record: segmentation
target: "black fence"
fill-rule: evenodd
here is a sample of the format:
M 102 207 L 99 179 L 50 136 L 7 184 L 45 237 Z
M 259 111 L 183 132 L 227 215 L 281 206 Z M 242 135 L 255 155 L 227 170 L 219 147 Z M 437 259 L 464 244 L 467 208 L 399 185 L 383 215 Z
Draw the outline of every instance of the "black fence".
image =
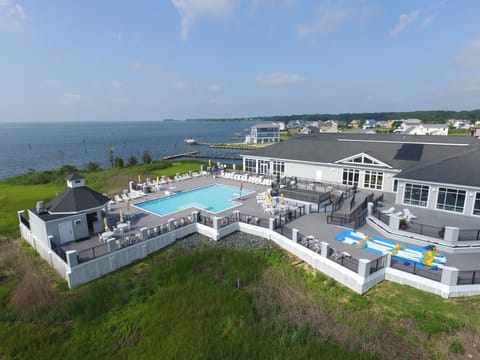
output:
M 66 264 L 67 262 L 66 251 L 59 245 L 53 241 L 51 241 L 51 248 Z
M 21 213 L 20 215 L 20 219 L 21 223 L 25 225 L 28 229 L 30 229 L 30 225 L 29 220 L 25 217 L 24 213 Z
M 480 241 L 480 229 L 475 229 L 471 230 L 467 229 L 460 229 L 458 239 L 458 241 Z
M 391 267 L 402 271 L 410 273 L 432 280 L 440 282 L 442 275 L 442 269 L 428 269 L 414 262 L 413 263 L 406 261 L 399 260 L 392 256 L 391 263 Z
M 108 253 L 108 245 L 106 244 L 101 244 L 101 245 L 83 250 L 77 252 L 78 264 L 83 263 L 93 259 L 104 255 Z
M 356 273 L 358 273 L 359 261 L 348 254 L 344 252 L 338 254 L 333 248 L 329 248 L 328 257 L 329 259 L 334 261 L 346 268 Z
M 374 273 L 381 269 L 385 267 L 386 256 L 382 256 L 374 260 L 373 259 L 370 263 L 370 265 L 369 274 L 370 274 Z
M 439 238 L 443 238 L 444 227 L 440 226 L 435 226 L 423 224 L 413 221 L 411 221 L 407 223 L 406 228 L 401 229 L 409 232 L 427 236 Z
M 246 214 L 242 214 L 241 212 L 240 217 L 240 222 L 242 222 L 262 227 L 267 228 L 269 228 L 269 219 L 263 218 L 257 216 Z
M 384 213 L 378 210 L 377 209 L 374 213 L 374 216 L 384 223 L 384 224 L 389 225 L 389 223 L 390 219 L 389 214 Z
M 463 270 L 458 273 L 457 285 L 465 285 L 476 284 L 480 284 L 480 270 L 473 270 L 469 271 L 465 270 Z
M 212 227 L 213 227 L 213 219 L 211 217 L 207 216 L 200 216 L 197 222 L 207 226 Z

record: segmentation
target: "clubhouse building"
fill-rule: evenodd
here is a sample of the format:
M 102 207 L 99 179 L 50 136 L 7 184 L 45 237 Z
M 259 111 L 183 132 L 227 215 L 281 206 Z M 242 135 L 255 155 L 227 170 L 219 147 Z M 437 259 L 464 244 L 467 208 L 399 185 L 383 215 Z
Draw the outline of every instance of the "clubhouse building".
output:
M 269 176 L 294 177 L 314 182 L 336 183 L 394 194 L 396 204 L 414 206 L 431 210 L 447 212 L 480 218 L 480 140 L 474 137 L 431 136 L 360 134 L 338 133 L 340 134 L 322 133 L 311 135 L 295 136 L 286 141 L 242 155 L 244 170 L 249 173 Z

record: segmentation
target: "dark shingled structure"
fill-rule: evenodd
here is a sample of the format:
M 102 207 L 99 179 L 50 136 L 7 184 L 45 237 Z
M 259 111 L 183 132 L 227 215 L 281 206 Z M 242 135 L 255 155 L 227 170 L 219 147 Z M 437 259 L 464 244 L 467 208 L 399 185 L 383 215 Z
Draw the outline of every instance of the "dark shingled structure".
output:
M 110 199 L 85 186 L 74 188 L 67 188 L 47 205 L 47 210 L 52 213 L 74 213 L 102 206 L 108 203 Z
M 315 163 L 331 164 L 360 153 L 364 153 L 392 167 L 403 171 L 396 177 L 444 183 L 475 186 L 480 186 L 479 166 L 480 162 L 480 141 L 473 137 L 433 136 L 413 136 L 394 134 L 387 135 L 342 133 L 334 134 L 320 134 L 310 135 L 297 135 L 286 141 L 253 151 L 242 157 L 263 157 L 271 159 L 299 161 Z

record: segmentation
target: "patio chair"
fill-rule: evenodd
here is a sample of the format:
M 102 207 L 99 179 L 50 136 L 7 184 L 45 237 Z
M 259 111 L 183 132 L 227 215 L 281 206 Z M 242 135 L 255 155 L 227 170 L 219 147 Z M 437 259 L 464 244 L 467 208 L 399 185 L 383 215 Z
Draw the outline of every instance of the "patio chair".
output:
M 390 207 L 389 209 L 383 210 L 380 212 L 384 214 L 389 214 L 393 213 L 395 209 L 394 207 Z
M 405 208 L 404 211 L 404 218 L 408 219 L 406 220 L 408 221 L 412 219 L 416 219 L 418 217 L 416 216 L 412 213 L 411 213 L 409 209 Z
M 123 200 L 117 193 L 114 197 L 114 198 L 117 203 L 119 202 L 123 202 Z

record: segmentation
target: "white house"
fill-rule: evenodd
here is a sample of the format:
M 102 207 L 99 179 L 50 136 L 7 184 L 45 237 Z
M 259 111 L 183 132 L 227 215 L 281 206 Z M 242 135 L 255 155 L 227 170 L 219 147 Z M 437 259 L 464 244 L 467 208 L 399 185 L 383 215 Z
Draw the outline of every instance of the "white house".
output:
M 250 143 L 263 143 L 280 142 L 280 129 L 279 125 L 271 124 L 257 124 L 259 125 L 252 126 L 250 135 L 246 137 L 245 142 Z

